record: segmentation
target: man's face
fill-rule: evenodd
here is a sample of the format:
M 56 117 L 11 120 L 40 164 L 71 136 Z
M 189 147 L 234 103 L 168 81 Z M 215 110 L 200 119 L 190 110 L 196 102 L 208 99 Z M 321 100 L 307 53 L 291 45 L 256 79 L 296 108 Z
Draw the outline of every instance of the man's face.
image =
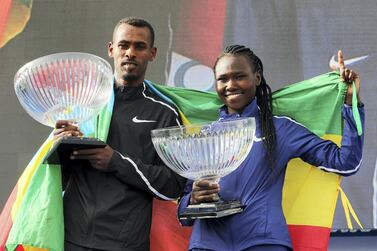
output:
M 228 113 L 239 113 L 254 99 L 256 91 L 256 86 L 259 86 L 261 81 L 261 75 L 258 73 L 254 73 L 247 58 L 241 55 L 239 56 L 226 55 L 219 59 L 215 68 L 216 90 L 219 97 L 228 108 Z
M 121 24 L 114 33 L 113 38 L 113 42 L 108 43 L 108 53 L 109 57 L 114 58 L 115 75 L 116 81 L 118 85 L 124 85 L 135 86 L 141 84 L 144 79 L 147 66 L 149 61 L 153 61 L 155 59 L 157 50 L 156 47 L 151 47 L 151 41 L 150 32 L 147 27 L 137 27 L 127 24 Z

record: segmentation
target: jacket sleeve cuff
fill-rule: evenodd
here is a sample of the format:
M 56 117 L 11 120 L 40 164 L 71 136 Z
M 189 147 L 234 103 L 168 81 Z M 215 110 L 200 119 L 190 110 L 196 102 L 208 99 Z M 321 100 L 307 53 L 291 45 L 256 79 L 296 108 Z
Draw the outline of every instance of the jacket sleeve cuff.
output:
M 121 160 L 122 162 L 120 154 L 116 151 L 114 151 L 112 156 L 108 165 L 108 172 L 115 172 L 117 169 L 117 167 L 119 164 Z
M 182 198 L 179 203 L 178 208 L 178 218 L 182 226 L 191 226 L 193 225 L 195 220 L 182 220 L 180 219 L 180 215 L 183 213 L 185 208 L 189 205 L 189 201 L 191 196 L 191 193 L 189 193 L 182 197 Z
M 363 108 L 364 107 L 364 103 L 358 103 L 357 107 L 359 108 Z M 347 105 L 349 104 L 344 103 L 344 107 L 347 108 L 351 108 L 352 110 L 352 105 Z

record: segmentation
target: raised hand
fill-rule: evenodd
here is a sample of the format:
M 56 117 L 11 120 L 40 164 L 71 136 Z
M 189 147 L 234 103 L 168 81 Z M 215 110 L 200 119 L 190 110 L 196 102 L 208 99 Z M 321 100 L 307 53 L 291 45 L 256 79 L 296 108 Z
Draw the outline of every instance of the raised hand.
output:
M 350 69 L 345 66 L 344 61 L 343 54 L 341 50 L 339 50 L 338 53 L 338 60 L 339 66 L 340 76 L 343 82 L 345 82 L 348 86 L 347 93 L 345 99 L 345 103 L 348 105 L 352 105 L 352 97 L 353 93 L 352 84 L 354 82 L 356 87 L 357 97 L 358 103 L 362 103 L 359 95 L 360 89 L 360 82 L 359 75 L 354 71 Z

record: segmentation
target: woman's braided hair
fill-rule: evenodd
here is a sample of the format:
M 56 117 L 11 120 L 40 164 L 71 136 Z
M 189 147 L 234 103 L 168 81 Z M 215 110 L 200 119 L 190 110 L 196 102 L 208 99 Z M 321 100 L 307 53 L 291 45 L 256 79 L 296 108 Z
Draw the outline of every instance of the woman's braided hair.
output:
M 266 82 L 263 73 L 263 65 L 261 60 L 256 56 L 252 50 L 242 45 L 231 45 L 227 46 L 223 52 L 217 59 L 214 66 L 214 71 L 218 62 L 222 57 L 226 55 L 245 56 L 248 60 L 252 69 L 257 72 L 261 75 L 261 81 L 260 85 L 256 87 L 257 104 L 260 108 L 261 124 L 263 143 L 267 151 L 269 159 L 272 161 L 273 152 L 275 144 L 276 139 L 275 128 L 272 119 L 272 96 L 271 89 Z

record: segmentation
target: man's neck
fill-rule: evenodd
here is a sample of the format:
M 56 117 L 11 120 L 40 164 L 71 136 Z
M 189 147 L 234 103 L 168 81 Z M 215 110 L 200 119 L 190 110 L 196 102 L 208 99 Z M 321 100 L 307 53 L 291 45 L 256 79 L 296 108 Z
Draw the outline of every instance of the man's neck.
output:
M 121 81 L 117 80 L 115 81 L 115 85 L 118 87 L 137 87 L 141 85 L 142 85 L 143 81 L 137 80 L 139 81 L 135 81 L 129 82 L 122 79 Z

